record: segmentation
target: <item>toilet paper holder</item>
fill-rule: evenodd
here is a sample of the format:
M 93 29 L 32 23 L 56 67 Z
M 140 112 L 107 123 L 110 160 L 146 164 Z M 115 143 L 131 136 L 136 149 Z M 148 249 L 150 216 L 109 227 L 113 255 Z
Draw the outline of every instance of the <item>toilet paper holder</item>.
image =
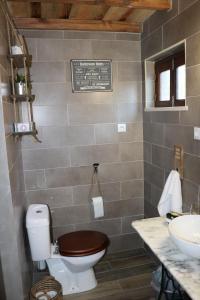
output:
M 91 208 L 91 213 L 94 214 L 94 219 L 104 217 L 104 210 L 103 197 L 101 189 L 100 182 L 98 176 L 98 171 L 99 163 L 94 163 L 93 165 L 93 169 L 92 180 L 88 198 L 89 202 L 92 203 Z M 96 188 L 96 184 L 97 186 L 97 191 Z
M 93 192 L 94 186 L 96 183 L 97 185 L 97 189 L 98 187 L 97 193 L 98 191 L 99 196 L 103 197 L 102 194 L 100 183 L 98 176 L 98 171 L 99 163 L 94 163 L 93 166 L 93 172 L 91 186 L 89 193 L 89 198 L 88 196 L 89 201 L 91 200 Z
M 93 164 L 94 172 L 95 173 L 97 174 L 98 172 L 99 163 L 95 163 Z

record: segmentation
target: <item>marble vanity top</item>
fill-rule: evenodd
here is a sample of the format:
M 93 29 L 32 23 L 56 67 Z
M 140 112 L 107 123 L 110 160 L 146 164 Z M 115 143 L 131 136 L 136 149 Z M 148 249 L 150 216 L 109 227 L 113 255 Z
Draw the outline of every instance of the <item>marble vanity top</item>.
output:
M 159 217 L 157 218 L 152 218 L 140 220 L 132 222 L 133 227 L 139 234 L 144 241 L 173 276 L 193 300 L 200 300 L 200 259 L 194 259 L 182 253 L 172 242 L 169 236 L 168 229 L 168 224 L 164 218 Z

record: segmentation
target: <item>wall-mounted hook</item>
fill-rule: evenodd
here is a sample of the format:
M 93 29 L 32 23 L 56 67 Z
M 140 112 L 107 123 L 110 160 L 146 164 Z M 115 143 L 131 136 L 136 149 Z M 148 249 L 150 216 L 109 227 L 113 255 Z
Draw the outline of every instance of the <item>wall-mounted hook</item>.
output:
M 94 173 L 98 173 L 98 171 L 99 163 L 95 163 L 93 164 L 94 172 Z

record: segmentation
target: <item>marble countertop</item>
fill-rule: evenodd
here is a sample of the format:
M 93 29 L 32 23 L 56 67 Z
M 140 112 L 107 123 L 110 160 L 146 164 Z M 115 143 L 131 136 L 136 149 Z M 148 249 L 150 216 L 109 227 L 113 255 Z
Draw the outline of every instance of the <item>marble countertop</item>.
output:
M 157 218 L 152 218 L 140 220 L 132 222 L 133 227 L 139 234 L 144 241 L 154 253 L 166 268 L 173 276 L 193 300 L 200 300 L 200 260 L 189 257 L 184 254 L 174 245 L 169 236 L 168 229 L 168 224 L 164 218 L 159 217 Z

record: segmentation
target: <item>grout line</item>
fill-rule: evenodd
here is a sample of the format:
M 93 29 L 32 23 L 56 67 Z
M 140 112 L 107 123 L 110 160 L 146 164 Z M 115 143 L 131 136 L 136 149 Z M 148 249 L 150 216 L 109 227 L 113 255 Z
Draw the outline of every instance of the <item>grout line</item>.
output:
M 120 220 L 120 233 L 118 234 L 122 235 L 123 233 L 123 217 L 121 215 Z
M 70 146 L 68 147 L 69 151 L 68 149 L 69 154 L 68 152 L 69 160 L 69 166 L 71 169 L 72 165 L 72 156 L 71 158 L 72 151 L 72 147 Z
M 132 163 L 136 164 L 137 163 L 143 162 L 143 159 L 139 160 L 132 160 L 128 161 L 130 160 L 125 161 L 107 162 L 101 162 L 100 165 L 103 166 L 117 165 L 126 164 L 126 165 Z M 77 168 L 75 169 L 82 168 L 92 168 L 92 161 L 91 164 L 87 165 L 79 165 L 71 167 L 72 168 Z M 70 167 L 68 167 L 64 166 L 64 167 L 45 168 L 45 170 L 49 170 L 64 169 L 70 169 Z M 27 169 L 23 171 L 35 171 L 44 170 L 44 168 L 42 169 Z M 120 180 L 116 180 L 114 182 L 118 181 Z M 139 179 L 141 178 L 136 178 Z M 113 181 L 108 181 L 111 182 Z M 85 185 L 87 184 L 82 184 Z
M 199 64 L 188 66 L 186 67 L 186 71 L 189 69 L 193 68 L 198 67 L 200 66 L 200 62 Z
M 36 61 L 38 61 L 38 40 L 35 40 L 35 44 L 36 50 L 35 48 L 36 52 Z M 34 63 L 34 60 L 33 61 Z
M 98 124 L 94 124 L 93 127 L 93 131 L 94 143 L 95 147 L 97 144 L 96 131 L 96 125 Z
M 179 10 L 181 9 L 178 9 L 178 11 L 179 15 L 180 15 L 192 6 L 197 2 L 199 1 L 197 0 L 191 3 L 181 11 Z M 178 5 L 180 5 L 180 0 L 178 0 Z M 181 7 L 177 7 L 179 8 Z
M 177 3 L 178 8 L 177 6 L 178 15 L 180 15 L 180 0 L 178 0 L 178 5 Z
M 45 186 L 47 189 L 47 181 L 45 169 L 44 168 L 43 172 L 44 178 Z
M 66 112 L 67 122 L 67 126 L 65 127 L 70 127 L 70 120 L 69 107 L 69 103 L 67 103 L 66 106 Z M 64 106 L 65 106 L 65 105 L 64 104 Z

